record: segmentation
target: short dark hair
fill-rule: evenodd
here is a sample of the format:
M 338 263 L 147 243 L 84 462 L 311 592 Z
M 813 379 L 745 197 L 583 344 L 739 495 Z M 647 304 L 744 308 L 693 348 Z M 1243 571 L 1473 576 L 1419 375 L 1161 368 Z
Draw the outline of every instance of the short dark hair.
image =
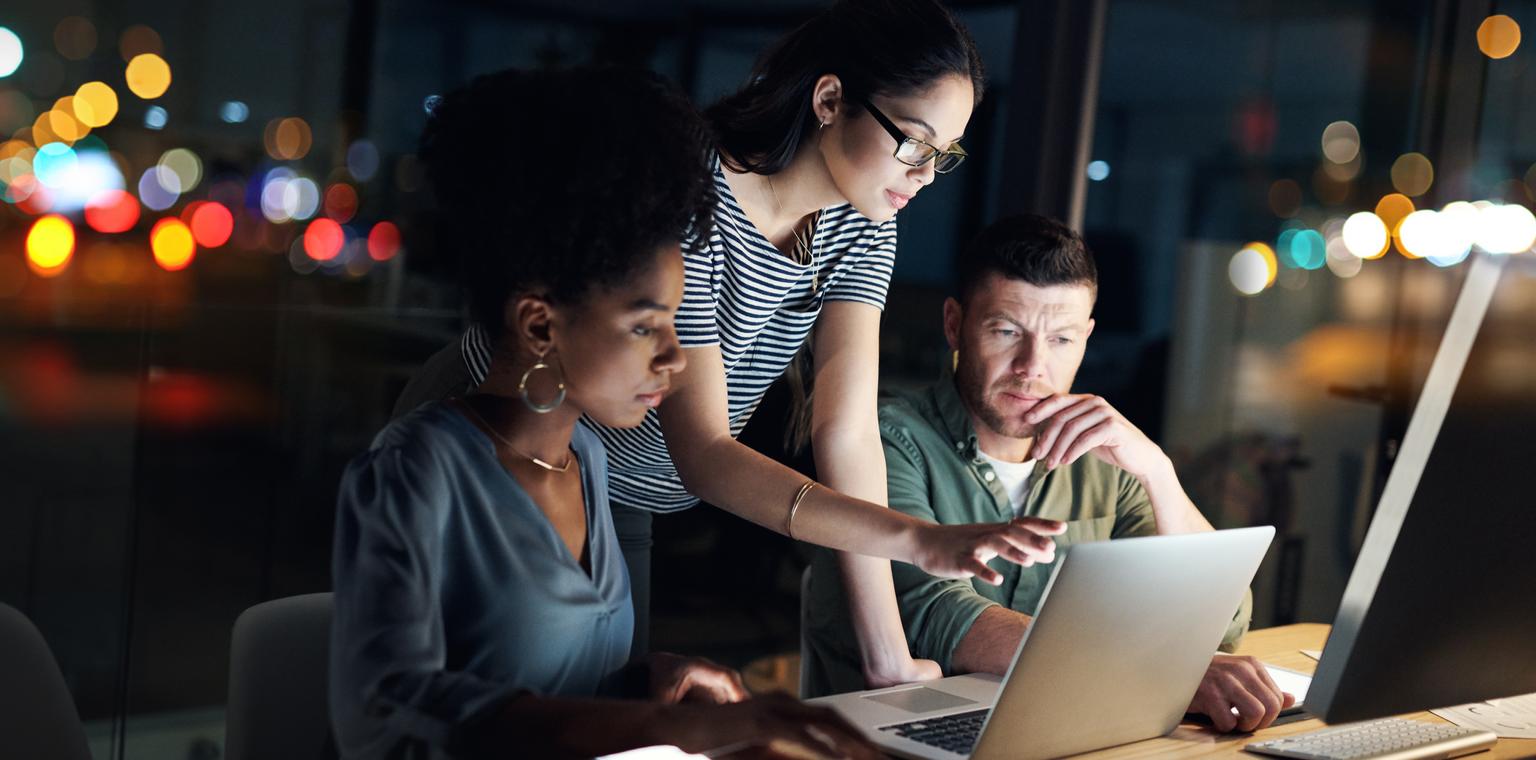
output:
M 654 73 L 607 66 L 547 71 L 508 70 L 478 77 L 468 86 L 445 96 L 433 109 L 421 141 L 421 153 L 435 194 L 438 245 L 458 258 L 471 318 L 499 337 L 506 301 L 517 295 L 535 291 L 558 303 L 579 302 L 594 287 L 616 285 L 650 264 L 659 245 L 707 237 L 716 197 L 711 169 L 712 141 L 700 114 L 676 87 Z
M 973 39 L 963 25 L 936 0 L 840 0 L 776 42 L 756 63 L 745 86 L 711 106 L 706 113 L 728 165 L 734 170 L 773 175 L 789 164 L 807 135 L 819 127 L 810 101 L 815 83 L 822 75 L 835 74 L 842 82 L 844 103 L 854 106 L 873 95 L 906 95 L 922 91 L 948 74 L 969 78 L 974 88 L 973 102 L 980 102 L 985 86 L 984 68 Z M 849 114 L 863 114 L 862 108 L 850 107 Z
M 956 265 L 960 302 L 966 304 L 983 279 L 993 272 L 1040 287 L 1058 285 L 1085 285 L 1096 300 L 1098 285 L 1097 267 L 1093 256 L 1078 233 L 1055 219 L 1033 214 L 1018 214 L 999 219 L 980 232 L 963 252 Z

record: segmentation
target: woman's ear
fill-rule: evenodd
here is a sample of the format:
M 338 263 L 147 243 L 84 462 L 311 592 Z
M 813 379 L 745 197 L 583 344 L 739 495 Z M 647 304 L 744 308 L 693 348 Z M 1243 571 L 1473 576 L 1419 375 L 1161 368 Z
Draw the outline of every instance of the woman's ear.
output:
M 532 293 L 523 293 L 509 300 L 504 314 L 506 333 L 516 335 L 519 342 L 534 354 L 541 357 L 550 352 L 553 345 L 552 328 L 554 308 L 544 295 Z
M 843 113 L 843 88 L 839 77 L 832 74 L 826 74 L 819 77 L 812 89 L 812 108 L 818 122 L 824 127 L 829 126 L 837 120 Z

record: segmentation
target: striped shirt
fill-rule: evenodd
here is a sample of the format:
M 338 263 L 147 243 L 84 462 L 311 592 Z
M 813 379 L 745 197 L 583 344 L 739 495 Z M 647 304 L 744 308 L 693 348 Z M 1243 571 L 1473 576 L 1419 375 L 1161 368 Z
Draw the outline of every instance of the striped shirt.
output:
M 775 248 L 748 219 L 729 188 L 718 156 L 713 165 L 719 201 L 707 247 L 693 241 L 685 247 L 685 296 L 676 319 L 679 341 L 684 348 L 719 346 L 724 361 L 731 436 L 738 437 L 771 384 L 782 375 L 807 338 L 826 301 L 855 301 L 883 308 L 894 264 L 897 235 L 895 219 L 877 224 L 845 204 L 825 209 L 811 242 L 812 262 L 800 265 Z M 630 429 L 609 428 L 584 418 L 583 423 L 597 433 L 608 449 L 611 493 L 614 503 L 657 512 L 673 512 L 693 506 L 699 500 L 685 490 L 670 458 L 655 409 L 650 411 L 640 426 Z M 461 340 L 464 358 L 474 385 L 484 381 L 491 353 L 486 331 L 473 324 Z

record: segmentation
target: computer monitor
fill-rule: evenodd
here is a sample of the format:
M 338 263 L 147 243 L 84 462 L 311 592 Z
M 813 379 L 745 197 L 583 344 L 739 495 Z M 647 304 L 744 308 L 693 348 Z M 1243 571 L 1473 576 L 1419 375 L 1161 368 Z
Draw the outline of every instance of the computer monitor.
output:
M 1306 699 L 1307 710 L 1331 724 L 1536 692 L 1536 256 L 1479 255 L 1473 260 L 1358 557 Z

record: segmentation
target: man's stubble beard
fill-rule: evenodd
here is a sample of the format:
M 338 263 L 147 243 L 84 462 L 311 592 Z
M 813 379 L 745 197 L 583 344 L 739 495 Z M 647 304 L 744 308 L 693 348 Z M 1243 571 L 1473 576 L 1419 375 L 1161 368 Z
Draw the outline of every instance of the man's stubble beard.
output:
M 955 373 L 957 388 L 964 404 L 971 413 L 994 434 L 1004 437 L 1018 439 L 1033 438 L 1038 426 L 1015 419 L 1011 421 L 989 402 L 988 390 L 984 379 L 969 371 L 963 359 Z M 991 398 L 1005 391 L 1027 393 L 1031 383 L 1011 383 L 1004 381 L 995 388 Z

